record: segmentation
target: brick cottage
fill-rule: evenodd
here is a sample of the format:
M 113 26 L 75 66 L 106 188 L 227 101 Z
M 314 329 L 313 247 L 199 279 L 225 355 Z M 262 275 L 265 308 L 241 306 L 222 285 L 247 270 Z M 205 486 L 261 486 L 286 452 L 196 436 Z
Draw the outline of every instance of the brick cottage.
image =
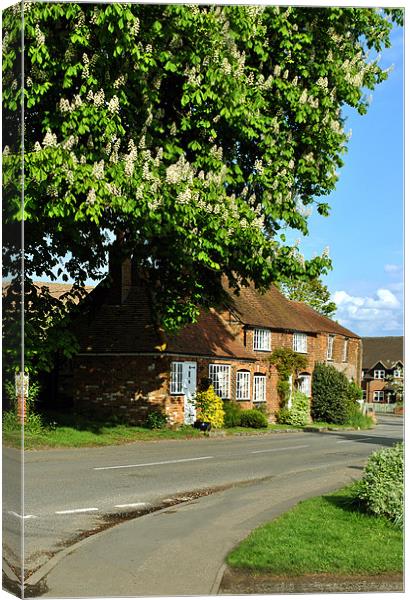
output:
M 274 286 L 263 296 L 252 287 L 242 288 L 238 297 L 227 288 L 228 300 L 220 309 L 202 310 L 197 324 L 187 325 L 177 335 L 167 336 L 156 323 L 150 289 L 131 274 L 131 263 L 126 261 L 110 287 L 98 286 L 89 294 L 81 317 L 74 326 L 81 347 L 79 353 L 72 359 L 69 373 L 62 371 L 59 386 L 61 393 L 71 390 L 74 410 L 100 416 L 116 415 L 136 424 L 144 421 L 149 411 L 155 406 L 164 410 L 171 424 L 194 422 L 195 412 L 191 400 L 197 390 L 210 380 L 220 397 L 237 402 L 246 409 L 263 403 L 272 422 L 279 407 L 276 369 L 267 361 L 272 350 L 283 346 L 307 355 L 308 365 L 295 384 L 310 397 L 312 372 L 316 361 L 332 364 L 359 384 L 361 369 L 361 340 L 357 335 L 301 303 L 287 300 Z

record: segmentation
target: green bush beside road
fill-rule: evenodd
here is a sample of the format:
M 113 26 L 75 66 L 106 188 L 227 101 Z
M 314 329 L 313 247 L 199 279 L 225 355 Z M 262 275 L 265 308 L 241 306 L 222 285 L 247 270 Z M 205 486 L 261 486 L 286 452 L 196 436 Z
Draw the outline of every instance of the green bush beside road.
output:
M 359 503 L 363 505 L 370 513 L 384 516 L 400 527 L 403 523 L 404 499 L 404 443 L 398 443 L 393 448 L 383 449 L 372 454 L 365 468 L 363 477 L 355 486 L 355 496 Z

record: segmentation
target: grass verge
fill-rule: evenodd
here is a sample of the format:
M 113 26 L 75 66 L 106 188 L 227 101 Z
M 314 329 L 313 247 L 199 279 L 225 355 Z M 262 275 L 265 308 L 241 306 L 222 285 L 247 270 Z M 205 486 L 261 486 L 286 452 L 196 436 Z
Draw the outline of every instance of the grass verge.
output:
M 182 426 L 177 429 L 171 429 L 167 428 L 151 430 L 146 427 L 126 425 L 122 423 L 93 421 L 85 417 L 78 415 L 47 413 L 42 418 L 44 425 L 31 430 L 29 426 L 25 428 L 24 441 L 24 449 L 33 449 L 67 447 L 85 447 L 115 445 L 131 443 L 141 441 L 152 441 L 203 438 L 204 434 L 190 426 Z M 278 424 L 269 424 L 267 428 L 234 427 L 225 429 L 226 435 L 254 435 L 287 430 L 303 430 L 302 427 Z M 21 430 L 3 426 L 3 445 L 14 447 L 21 447 Z M 308 426 L 316 428 L 330 427 L 325 423 L 315 423 Z M 331 428 L 339 428 L 337 425 Z
M 31 449 L 65 447 L 85 447 L 115 445 L 143 441 L 167 439 L 186 439 L 203 437 L 202 433 L 190 427 L 183 427 L 177 430 L 150 430 L 146 428 L 123 425 L 105 425 L 93 430 L 81 429 L 70 427 L 57 427 L 53 429 L 45 429 L 39 433 L 25 432 L 24 437 L 24 449 Z M 3 432 L 3 441 L 6 446 L 21 447 L 21 432 Z
M 317 497 L 301 502 L 288 512 L 271 522 L 255 530 L 228 555 L 227 563 L 232 567 L 255 572 L 286 576 L 297 576 L 311 574 L 330 574 L 349 575 L 393 573 L 401 573 L 403 569 L 403 531 L 384 518 L 373 516 L 358 510 L 352 503 L 352 485 L 331 494 Z

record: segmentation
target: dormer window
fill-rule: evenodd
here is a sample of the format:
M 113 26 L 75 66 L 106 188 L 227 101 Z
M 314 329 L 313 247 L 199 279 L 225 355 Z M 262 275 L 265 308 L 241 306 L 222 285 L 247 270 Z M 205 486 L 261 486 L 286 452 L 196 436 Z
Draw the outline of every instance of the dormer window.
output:
M 257 328 L 259 329 L 254 329 L 253 342 L 253 350 L 262 351 L 271 351 L 271 331 L 268 329 L 263 329 Z
M 293 349 L 295 352 L 302 353 L 307 353 L 307 335 L 303 333 L 295 332 L 293 335 Z
M 398 368 L 394 369 L 393 376 L 395 378 L 403 378 L 403 372 L 401 368 L 400 367 L 396 367 Z
M 378 379 L 383 380 L 385 379 L 385 370 L 380 370 L 374 370 L 374 379 Z

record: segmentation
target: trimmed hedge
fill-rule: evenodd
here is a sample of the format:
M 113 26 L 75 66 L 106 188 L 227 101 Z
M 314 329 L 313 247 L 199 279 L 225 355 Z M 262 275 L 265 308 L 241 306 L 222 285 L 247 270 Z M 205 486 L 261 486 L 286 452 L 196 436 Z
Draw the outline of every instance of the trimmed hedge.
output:
M 229 428 L 230 427 L 235 427 L 240 426 L 242 409 L 238 403 L 231 401 L 223 401 L 224 419 L 224 426 Z
M 364 471 L 364 477 L 355 485 L 355 495 L 359 502 L 363 503 L 368 512 L 386 517 L 401 527 L 403 523 L 404 499 L 404 445 L 401 441 L 393 447 L 374 452 L 370 457 Z
M 354 400 L 352 399 L 355 395 L 355 390 L 345 375 L 337 370 L 334 366 L 318 363 L 314 369 L 312 379 L 312 395 L 311 414 L 314 421 L 322 421 L 337 424 L 344 424 L 348 422 L 350 416 L 357 406 Z
M 241 412 L 240 426 L 243 427 L 260 428 L 264 428 L 268 426 L 268 421 L 266 417 L 260 410 L 256 409 L 248 409 Z

